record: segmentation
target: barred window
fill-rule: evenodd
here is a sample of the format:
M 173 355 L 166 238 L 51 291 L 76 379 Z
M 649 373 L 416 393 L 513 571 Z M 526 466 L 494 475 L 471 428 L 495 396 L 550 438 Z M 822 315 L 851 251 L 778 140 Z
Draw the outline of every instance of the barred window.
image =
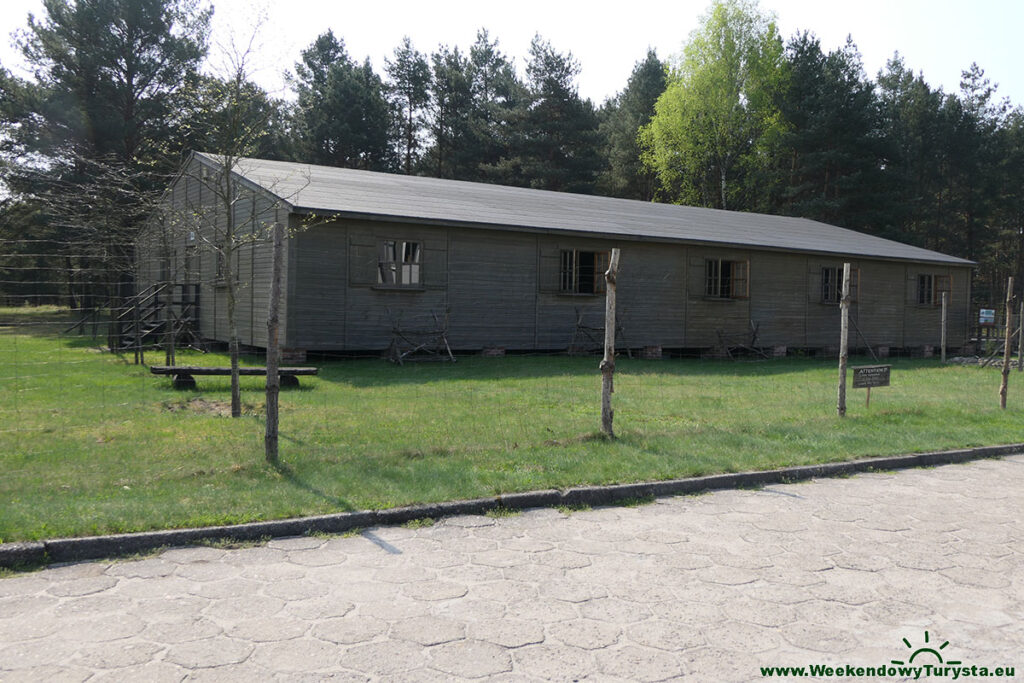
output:
M 604 273 L 608 270 L 610 253 L 605 251 L 562 250 L 560 256 L 560 292 L 568 294 L 601 294 L 605 292 L 605 282 Z
M 421 248 L 418 242 L 395 240 L 383 240 L 380 244 L 378 264 L 378 284 L 390 286 L 418 286 L 421 282 Z
M 749 262 L 718 259 L 705 259 L 705 296 L 717 298 L 739 299 L 749 297 Z
M 842 287 L 843 267 L 822 267 L 821 272 L 821 303 L 840 303 L 842 295 Z M 857 301 L 859 292 L 859 268 L 851 268 L 849 294 L 851 303 Z

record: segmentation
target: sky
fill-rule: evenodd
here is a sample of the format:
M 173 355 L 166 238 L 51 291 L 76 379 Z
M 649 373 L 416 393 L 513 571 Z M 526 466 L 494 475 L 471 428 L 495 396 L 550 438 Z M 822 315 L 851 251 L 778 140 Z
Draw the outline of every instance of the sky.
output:
M 328 28 L 345 40 L 350 54 L 360 60 L 367 56 L 381 74 L 385 59 L 407 34 L 417 49 L 428 54 L 441 43 L 467 50 L 480 27 L 486 28 L 522 71 L 532 36 L 538 33 L 561 52 L 570 52 L 580 61 L 579 93 L 599 104 L 623 88 L 635 63 L 653 46 L 662 59 L 679 53 L 690 32 L 695 29 L 710 0 L 646 0 L 642 3 L 560 0 L 504 2 L 451 0 L 419 1 L 214 0 L 213 55 L 233 40 L 246 42 L 253 33 L 257 16 L 263 16 L 253 77 L 276 96 L 287 96 L 283 71 L 292 68 L 302 49 Z M 762 9 L 775 13 L 784 40 L 805 29 L 817 34 L 826 50 L 840 47 L 850 34 L 860 50 L 867 74 L 873 78 L 897 50 L 909 68 L 922 73 L 930 84 L 951 93 L 959 89 L 960 72 L 976 61 L 999 87 L 998 94 L 1024 106 L 1024 58 L 1020 49 L 1024 14 L 1024 0 L 844 0 L 760 0 Z M 17 51 L 11 45 L 10 33 L 25 27 L 27 13 L 41 14 L 41 0 L 2 0 L 0 64 L 25 76 Z

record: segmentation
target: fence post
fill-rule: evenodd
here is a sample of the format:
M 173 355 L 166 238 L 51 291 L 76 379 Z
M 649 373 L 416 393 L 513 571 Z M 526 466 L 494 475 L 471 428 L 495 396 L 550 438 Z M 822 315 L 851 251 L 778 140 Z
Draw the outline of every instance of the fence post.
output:
M 846 417 L 846 382 L 848 355 L 849 307 L 850 263 L 843 263 L 842 295 L 840 303 L 841 315 L 841 328 L 839 358 L 838 398 L 837 403 L 837 413 L 839 417 Z
M 1005 410 L 1007 402 L 1008 384 L 1008 379 L 1010 371 L 1010 363 L 1012 332 L 1012 307 L 1014 278 L 1009 276 L 1008 281 L 1005 308 L 1006 321 L 1005 322 L 1005 336 L 1002 369 L 1002 378 L 999 391 L 1000 401 L 1000 408 Z
M 1018 321 L 1018 347 L 1017 368 L 1018 372 L 1024 371 L 1024 298 L 1023 296 L 1020 303 Z
M 275 222 L 273 229 L 272 277 L 267 322 L 268 334 L 266 356 L 266 409 L 265 454 L 266 461 L 272 465 L 277 465 L 278 459 L 279 396 L 280 390 L 279 361 L 279 317 L 281 290 L 284 226 L 279 222 Z
M 943 291 L 941 297 L 941 361 L 944 365 L 946 363 L 947 341 L 947 326 L 948 296 L 947 292 Z
M 600 365 L 600 370 L 602 374 L 602 398 L 601 421 L 602 431 L 610 438 L 614 438 L 613 425 L 613 410 L 611 406 L 611 395 L 614 391 L 613 380 L 615 365 L 616 305 L 616 281 L 618 272 L 620 252 L 619 248 L 612 248 L 608 268 L 605 274 L 606 288 L 606 305 L 604 355 Z

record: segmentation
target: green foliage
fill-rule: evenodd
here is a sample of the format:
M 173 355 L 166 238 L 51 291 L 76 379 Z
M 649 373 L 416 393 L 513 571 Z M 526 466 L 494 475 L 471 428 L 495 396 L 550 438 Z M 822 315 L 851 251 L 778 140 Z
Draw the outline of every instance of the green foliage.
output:
M 794 37 L 787 46 L 788 86 L 781 100 L 781 112 L 788 125 L 779 142 L 777 161 L 779 173 L 775 200 L 780 211 L 862 231 L 876 232 L 880 223 L 879 214 L 889 208 L 887 201 L 890 192 L 883 176 L 885 156 L 880 130 L 880 116 L 873 85 L 864 73 L 857 47 L 849 40 L 843 48 L 824 54 L 817 38 L 806 32 Z
M 600 128 L 607 168 L 601 174 L 598 186 L 600 194 L 633 199 L 652 200 L 656 186 L 656 177 L 652 171 L 644 167 L 640 159 L 641 152 L 638 137 L 640 128 L 648 124 L 655 111 L 655 104 L 666 88 L 666 67 L 653 50 L 649 50 L 644 60 L 636 64 L 624 90 L 610 100 L 602 107 Z
M 392 108 L 392 118 L 396 131 L 395 140 L 402 170 L 406 175 L 411 173 L 418 159 L 421 142 L 421 134 L 425 126 L 424 111 L 430 99 L 429 89 L 431 77 L 430 67 L 424 55 L 413 48 L 410 38 L 406 35 L 401 44 L 394 51 L 393 60 L 385 60 L 385 70 L 389 78 L 386 88 L 387 97 Z
M 576 84 L 580 66 L 571 53 L 563 54 L 555 51 L 551 44 L 537 35 L 531 43 L 530 57 L 526 67 L 528 95 L 520 104 L 512 120 L 512 135 L 507 153 L 494 167 L 503 183 L 549 190 L 592 193 L 600 167 L 598 121 L 592 102 L 580 98 Z
M 293 82 L 297 95 L 295 126 L 297 148 L 303 160 L 317 164 L 373 170 L 386 170 L 392 166 L 392 155 L 389 137 L 390 120 L 388 103 L 385 98 L 383 82 L 373 70 L 368 59 L 360 66 L 347 55 L 343 41 L 327 30 L 302 52 L 300 61 L 296 64 Z
M 715 0 L 700 27 L 692 33 L 681 58 L 671 69 L 668 86 L 657 102 L 651 123 L 642 129 L 643 162 L 659 176 L 661 197 L 667 201 L 725 209 L 758 209 L 764 204 L 759 172 L 770 164 L 779 138 L 786 127 L 777 103 L 787 78 L 782 43 L 772 17 L 761 12 L 756 3 L 745 0 Z

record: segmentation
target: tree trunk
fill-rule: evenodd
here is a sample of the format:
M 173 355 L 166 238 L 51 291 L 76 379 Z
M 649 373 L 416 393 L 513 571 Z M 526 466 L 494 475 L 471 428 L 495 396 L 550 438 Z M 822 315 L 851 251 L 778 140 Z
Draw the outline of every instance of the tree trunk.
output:
M 846 417 L 846 387 L 848 352 L 849 290 L 850 282 L 850 263 L 844 263 L 843 268 L 841 307 L 841 327 L 839 357 L 839 367 L 837 413 L 839 417 Z
M 278 221 L 273 227 L 273 247 L 272 276 L 267 324 L 268 332 L 266 367 L 266 412 L 265 455 L 267 462 L 273 465 L 278 465 L 278 436 L 280 383 L 279 370 L 279 317 L 283 254 L 284 226 Z
M 613 380 L 615 365 L 616 307 L 616 284 L 618 272 L 620 253 L 619 248 L 612 248 L 608 269 L 605 274 L 606 286 L 606 308 L 604 354 L 600 367 L 602 375 L 602 406 L 601 415 L 602 431 L 610 438 L 614 438 L 613 423 L 614 412 L 611 406 L 611 395 L 614 391 Z
M 1011 276 L 1008 280 L 1005 304 L 1005 313 L 1004 350 L 1002 368 L 1002 378 L 999 391 L 1000 403 L 1000 408 L 1005 409 L 1007 404 L 1008 382 L 1010 371 L 1010 363 L 1012 332 L 1012 307 L 1014 280 Z

